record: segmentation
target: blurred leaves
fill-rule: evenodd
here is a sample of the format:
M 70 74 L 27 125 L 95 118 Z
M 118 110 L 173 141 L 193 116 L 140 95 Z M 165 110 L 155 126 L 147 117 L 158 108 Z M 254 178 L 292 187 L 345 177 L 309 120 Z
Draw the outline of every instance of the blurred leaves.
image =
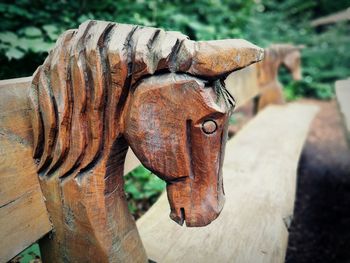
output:
M 12 59 L 19 59 L 23 57 L 25 53 L 21 51 L 21 50 L 14 47 L 9 47 L 5 52 L 6 57 L 11 60 Z
M 32 38 L 41 37 L 42 33 L 40 29 L 30 26 L 32 27 L 26 27 L 20 30 L 21 33 L 25 36 L 29 38 Z
M 59 30 L 55 25 L 44 25 L 43 28 L 47 35 L 51 41 L 56 41 L 59 36 L 60 31 Z
M 127 197 L 128 201 L 129 209 L 137 219 L 139 217 L 154 203 L 165 188 L 166 183 L 157 177 L 148 170 L 142 166 L 139 166 L 124 177 L 125 181 L 125 190 Z
M 38 65 L 42 63 L 49 50 L 62 32 L 71 28 L 77 28 L 80 24 L 88 19 L 96 19 L 158 27 L 168 30 L 180 31 L 188 35 L 191 39 L 200 40 L 232 38 L 243 38 L 261 46 L 265 47 L 272 43 L 289 42 L 299 44 L 306 44 L 307 48 L 303 52 L 303 60 L 304 76 L 313 78 L 311 82 L 293 83 L 287 88 L 307 89 L 302 92 L 297 91 L 289 92 L 290 96 L 308 94 L 321 98 L 330 97 L 324 94 L 332 94 L 332 86 L 335 80 L 349 76 L 350 52 L 345 52 L 349 45 L 349 24 L 315 29 L 310 27 L 310 21 L 315 18 L 344 9 L 350 5 L 349 0 L 330 1 L 322 0 L 316 2 L 311 0 L 288 0 L 284 1 L 272 0 L 200 0 L 196 1 L 184 0 L 165 1 L 161 0 L 148 1 L 144 0 L 106 0 L 102 1 L 92 0 L 62 0 L 51 2 L 43 1 L 19 0 L 15 2 L 9 0 L 0 2 L 0 13 L 2 20 L 0 27 L 0 60 L 1 66 L 0 79 L 31 75 Z
M 292 100 L 301 97 L 312 97 L 322 99 L 330 99 L 333 95 L 334 83 L 336 80 L 346 78 L 350 76 L 350 53 L 348 49 L 350 46 L 350 30 L 349 23 L 344 23 L 334 24 L 318 28 L 312 28 L 310 22 L 312 19 L 344 9 L 350 6 L 350 1 L 333 1 L 334 3 L 330 3 L 330 1 L 318 1 L 318 2 L 303 0 L 287 0 L 282 2 L 278 2 L 274 0 L 268 0 L 259 2 L 263 7 L 260 12 L 251 17 L 243 33 L 243 37 L 260 45 L 266 47 L 273 43 L 286 43 L 303 44 L 307 47 L 302 50 L 302 58 L 303 80 L 299 82 L 292 82 L 288 72 L 282 70 L 280 76 L 285 88 L 285 94 L 288 100 Z

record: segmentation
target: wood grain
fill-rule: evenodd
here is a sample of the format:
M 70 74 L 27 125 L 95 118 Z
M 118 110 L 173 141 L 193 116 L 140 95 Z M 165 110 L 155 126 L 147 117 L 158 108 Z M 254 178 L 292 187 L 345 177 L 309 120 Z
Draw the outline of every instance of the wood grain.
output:
M 225 160 L 223 168 L 226 199 L 225 206 L 219 218 L 207 227 L 186 229 L 166 220 L 169 208 L 164 194 L 145 215 L 138 220 L 137 225 L 149 258 L 157 262 L 284 262 L 288 236 L 288 228 L 292 219 L 295 194 L 297 165 L 304 141 L 311 122 L 317 110 L 316 107 L 297 104 L 292 104 L 285 106 L 272 106 L 267 108 L 260 113 L 231 140 L 227 143 Z
M 349 146 L 350 144 L 350 79 L 345 79 L 347 80 L 340 80 L 335 83 L 335 88 L 337 101 L 339 106 L 339 109 L 343 118 L 344 125 L 346 136 L 348 140 Z

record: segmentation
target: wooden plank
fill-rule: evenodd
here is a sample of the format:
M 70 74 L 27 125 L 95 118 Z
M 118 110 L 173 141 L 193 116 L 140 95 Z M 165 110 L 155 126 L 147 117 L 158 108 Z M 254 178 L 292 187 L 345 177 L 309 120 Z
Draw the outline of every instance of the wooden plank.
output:
M 26 100 L 26 95 L 24 86 L 28 83 L 27 79 L 19 79 L 18 86 L 16 81 L 12 81 L 0 82 L 0 262 L 6 262 L 18 253 L 51 230 L 51 226 L 39 185 L 34 163 L 31 157 L 32 153 L 31 140 L 32 140 L 31 129 L 28 112 L 29 110 Z
M 131 149 L 132 148 L 129 148 L 127 153 L 124 168 L 124 175 L 125 175 L 130 172 L 142 164 L 140 162 Z
M 322 17 L 311 21 L 311 26 L 315 27 L 323 25 L 331 24 L 343 21 L 350 20 L 350 8 L 347 9 L 324 17 Z
M 14 88 L 28 88 L 31 82 L 32 78 L 31 76 L 29 77 L 16 78 L 10 79 L 0 80 L 0 88 L 7 88 L 5 89 Z
M 236 100 L 236 109 L 242 106 L 257 95 L 259 94 L 259 89 L 257 81 L 257 68 L 255 64 L 254 64 L 247 67 L 232 73 L 226 78 L 225 83 L 227 89 Z
M 339 109 L 343 117 L 345 130 L 349 144 L 350 146 L 350 78 L 349 78 L 345 80 L 340 80 L 336 82 L 335 87 L 336 85 L 336 94 L 337 100 L 339 107 Z
M 287 106 L 272 106 L 265 109 L 233 138 L 227 145 L 223 170 L 226 201 L 224 208 L 218 219 L 205 228 L 187 228 L 179 226 L 168 219 L 168 206 L 165 193 L 137 223 L 140 234 L 150 259 L 159 262 L 284 262 L 288 236 L 288 228 L 292 219 L 296 182 L 296 174 L 299 157 L 312 119 L 317 111 L 317 107 L 305 105 L 292 104 Z
M 1 235 L 0 248 L 0 262 L 6 262 L 10 259 L 35 242 L 49 231 L 51 230 L 51 225 L 48 219 L 46 209 L 43 209 L 43 202 L 40 188 L 33 188 L 32 190 L 28 191 L 18 199 L 8 204 L 0 209 L 0 231 Z

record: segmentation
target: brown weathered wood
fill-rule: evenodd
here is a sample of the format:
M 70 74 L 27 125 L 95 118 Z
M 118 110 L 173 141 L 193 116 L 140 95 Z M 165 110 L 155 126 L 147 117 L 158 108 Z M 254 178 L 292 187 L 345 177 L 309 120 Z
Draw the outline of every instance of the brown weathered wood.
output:
M 4 81 L 0 81 L 0 262 L 6 262 L 18 253 L 51 230 L 51 224 L 49 220 L 37 177 L 36 167 L 31 157 L 32 152 L 32 132 L 29 114 L 30 109 L 27 100 L 27 93 L 22 91 L 29 91 L 24 88 L 29 79 L 26 78 L 21 79 Z
M 225 159 L 223 167 L 226 202 L 220 217 L 207 227 L 186 229 L 166 220 L 169 207 L 164 194 L 143 217 L 138 220 L 137 224 L 142 240 L 150 259 L 159 262 L 284 262 L 288 236 L 288 228 L 293 214 L 298 160 L 311 122 L 317 110 L 315 106 L 296 104 L 282 106 L 270 106 L 264 110 L 227 143 Z
M 129 145 L 144 165 L 167 182 L 168 198 L 172 209 L 171 218 L 180 224 L 186 222 L 186 226 L 205 226 L 218 216 L 223 206 L 223 197 L 221 169 L 226 138 L 228 118 L 234 106 L 234 100 L 222 84 L 228 74 L 262 59 L 263 50 L 243 40 L 223 40 L 200 42 L 192 41 L 182 34 L 158 29 L 96 21 L 87 21 L 76 30 L 67 31 L 62 35 L 44 63 L 34 74 L 30 91 L 30 98 L 34 148 L 33 156 L 36 160 L 41 187 L 54 228 L 52 235 L 42 242 L 44 261 L 142 262 L 147 260 L 136 226 L 128 211 L 123 188 L 123 170 L 126 153 Z
M 300 80 L 302 76 L 301 75 L 301 64 L 300 60 L 301 58 L 300 49 L 303 47 L 296 46 L 289 44 L 275 44 L 265 49 L 265 55 L 264 59 L 260 62 L 256 64 L 257 70 L 257 80 L 260 91 L 260 94 L 256 106 L 257 110 L 261 110 L 268 105 L 275 104 L 284 104 L 285 102 L 283 92 L 283 88 L 282 84 L 278 80 L 278 70 L 280 66 L 284 65 L 291 73 L 294 80 Z
M 337 101 L 339 106 L 339 109 L 343 118 L 345 131 L 348 140 L 349 146 L 350 144 L 350 78 L 345 80 L 340 80 L 335 83 L 335 88 Z

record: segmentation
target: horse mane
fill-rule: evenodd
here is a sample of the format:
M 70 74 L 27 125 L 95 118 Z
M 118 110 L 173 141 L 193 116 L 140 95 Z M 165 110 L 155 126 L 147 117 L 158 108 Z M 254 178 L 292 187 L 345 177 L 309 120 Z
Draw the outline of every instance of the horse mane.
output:
M 167 32 L 161 29 L 98 21 L 88 21 L 80 25 L 78 29 L 68 30 L 61 35 L 45 61 L 34 73 L 29 95 L 29 100 L 31 107 L 34 147 L 33 156 L 37 163 L 37 171 L 39 175 L 47 175 L 58 174 L 61 178 L 73 173 L 78 174 L 94 167 L 100 160 L 109 155 L 109 151 L 121 132 L 119 121 L 128 95 L 132 89 L 142 78 L 165 70 L 169 72 L 185 72 L 191 66 L 191 62 L 184 56 L 178 56 L 179 52 L 187 53 L 183 43 L 189 37 L 177 32 Z M 225 88 L 218 83 L 218 90 L 230 104 L 234 103 Z
M 38 162 L 37 170 L 40 175 L 48 175 L 58 172 L 60 177 L 68 175 L 74 171 L 81 171 L 94 165 L 101 157 L 107 148 L 111 146 L 119 134 L 120 130 L 118 121 L 131 85 L 143 75 L 153 73 L 165 63 L 155 57 L 151 59 L 137 58 L 136 47 L 142 40 L 150 51 L 159 45 L 159 37 L 175 39 L 174 44 L 179 42 L 187 37 L 178 33 L 167 33 L 160 29 L 118 24 L 99 21 L 87 21 L 76 30 L 69 30 L 62 34 L 42 66 L 34 73 L 29 97 L 32 110 L 32 123 L 34 139 L 34 149 L 33 156 Z M 136 37 L 134 37 L 139 31 L 143 32 Z M 145 62 L 136 64 L 136 60 Z

